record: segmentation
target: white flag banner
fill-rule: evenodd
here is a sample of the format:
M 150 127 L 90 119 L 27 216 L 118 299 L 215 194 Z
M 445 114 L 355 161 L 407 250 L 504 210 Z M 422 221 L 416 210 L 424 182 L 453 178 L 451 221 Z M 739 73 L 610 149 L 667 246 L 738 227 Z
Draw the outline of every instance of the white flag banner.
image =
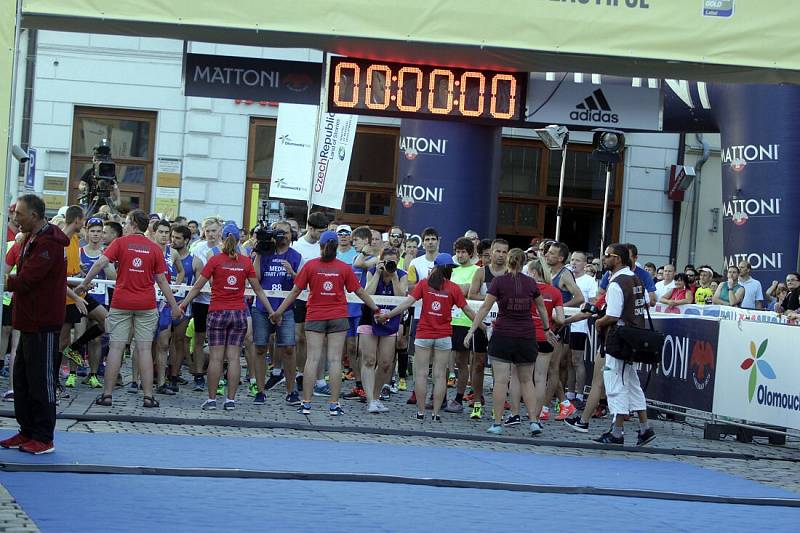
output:
M 314 145 L 318 116 L 318 107 L 311 105 L 289 104 L 283 103 L 279 105 L 275 142 L 274 155 L 269 196 L 273 198 L 282 198 L 308 201 L 310 193 L 310 180 L 314 159 Z
M 357 123 L 358 115 L 326 113 L 322 115 L 319 127 L 318 141 L 315 153 L 315 165 L 312 183 L 312 204 L 341 210 L 346 185 Z

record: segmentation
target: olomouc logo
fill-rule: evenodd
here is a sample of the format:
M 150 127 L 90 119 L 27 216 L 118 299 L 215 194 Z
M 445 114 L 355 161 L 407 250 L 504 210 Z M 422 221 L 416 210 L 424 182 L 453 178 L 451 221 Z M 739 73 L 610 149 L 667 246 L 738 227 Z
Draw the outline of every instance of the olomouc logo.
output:
M 768 344 L 768 339 L 765 339 L 759 346 L 757 350 L 754 341 L 750 341 L 750 350 L 751 356 L 745 359 L 740 365 L 741 369 L 746 371 L 750 369 L 750 374 L 748 384 L 748 397 L 750 403 L 755 393 L 758 381 L 758 374 L 769 380 L 776 379 L 776 375 L 772 367 L 763 357 L 766 351 Z

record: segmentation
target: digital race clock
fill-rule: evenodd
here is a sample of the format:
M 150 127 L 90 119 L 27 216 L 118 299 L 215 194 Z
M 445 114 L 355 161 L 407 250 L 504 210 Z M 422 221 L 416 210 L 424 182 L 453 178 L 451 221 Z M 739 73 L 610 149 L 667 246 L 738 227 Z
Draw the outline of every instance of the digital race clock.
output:
M 461 120 L 488 124 L 521 123 L 524 119 L 527 73 L 522 73 L 408 64 L 338 57 L 331 60 L 328 88 L 328 112 L 400 117 L 404 118 Z

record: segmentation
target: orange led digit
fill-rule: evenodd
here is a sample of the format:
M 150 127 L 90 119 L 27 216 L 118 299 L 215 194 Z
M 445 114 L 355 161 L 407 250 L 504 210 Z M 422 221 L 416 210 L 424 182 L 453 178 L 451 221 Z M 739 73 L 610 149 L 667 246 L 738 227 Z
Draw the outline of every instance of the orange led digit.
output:
M 360 77 L 360 68 L 357 64 L 350 62 L 343 62 L 336 65 L 334 76 L 334 85 L 333 100 L 335 104 L 342 107 L 351 108 L 356 107 L 358 100 Z M 351 84 L 347 76 L 342 72 L 346 70 L 353 70 L 352 87 L 352 100 L 347 101 L 340 98 L 343 83 Z
M 450 70 L 440 69 L 434 69 L 430 74 L 428 104 L 428 109 L 431 113 L 438 114 L 449 114 L 453 108 L 454 73 Z M 446 104 L 443 108 L 436 105 L 440 100 L 437 97 L 443 87 L 439 87 L 436 80 L 441 77 L 447 77 Z
M 388 66 L 380 64 L 374 64 L 369 66 L 366 72 L 366 76 L 365 103 L 368 108 L 378 110 L 383 110 L 387 109 L 390 103 L 390 98 L 392 71 Z M 378 90 L 383 89 L 382 102 L 373 102 L 373 80 L 378 82 L 374 84 Z M 379 75 L 382 72 L 384 75 L 382 81 Z M 378 73 L 377 80 L 372 76 Z
M 460 88 L 459 109 L 462 115 L 472 117 L 478 117 L 482 115 L 484 110 L 485 86 L 485 77 L 482 73 L 473 71 L 465 71 L 462 75 L 460 81 Z M 477 108 L 473 110 L 466 109 L 467 101 L 467 85 L 469 79 L 478 80 L 479 85 L 478 89 L 477 104 Z
M 516 99 L 516 79 L 513 75 L 507 74 L 495 74 L 492 79 L 491 101 L 490 108 L 490 113 L 494 118 L 503 119 L 510 119 L 514 116 Z M 497 111 L 497 104 L 498 82 L 501 81 L 508 81 L 510 85 L 508 101 L 508 112 L 503 112 Z
M 423 71 L 417 67 L 403 67 L 398 71 L 397 90 L 396 104 L 399 111 L 416 112 L 420 110 L 422 103 L 422 101 Z M 405 105 L 403 97 L 404 93 L 404 82 L 406 74 L 414 74 L 416 78 L 416 89 L 415 102 L 413 106 Z

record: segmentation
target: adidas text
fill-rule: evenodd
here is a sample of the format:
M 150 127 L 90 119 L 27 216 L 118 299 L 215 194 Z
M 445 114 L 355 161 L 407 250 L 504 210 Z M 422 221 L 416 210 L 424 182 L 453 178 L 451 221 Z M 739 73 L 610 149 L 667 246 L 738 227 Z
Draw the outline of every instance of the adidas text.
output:
M 612 124 L 616 124 L 619 122 L 619 118 L 618 114 L 609 112 L 599 111 L 601 110 L 593 111 L 587 110 L 581 111 L 575 110 L 570 113 L 570 119 L 572 120 L 590 122 L 599 122 Z

